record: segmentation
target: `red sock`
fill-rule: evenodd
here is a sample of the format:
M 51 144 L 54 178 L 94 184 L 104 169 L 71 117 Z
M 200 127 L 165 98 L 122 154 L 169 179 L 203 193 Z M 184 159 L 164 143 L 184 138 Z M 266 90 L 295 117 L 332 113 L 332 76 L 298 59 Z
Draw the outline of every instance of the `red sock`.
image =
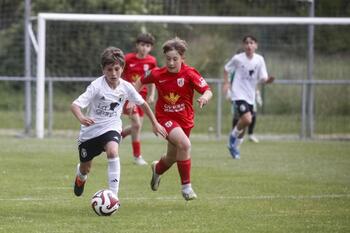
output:
M 191 183 L 190 179 L 191 167 L 191 159 L 187 159 L 189 160 L 179 161 L 177 161 L 177 165 L 178 169 L 181 179 L 181 183 L 182 185 L 186 184 Z
M 157 174 L 160 175 L 162 174 L 170 168 L 172 166 L 169 166 L 166 164 L 164 162 L 161 158 L 156 165 L 156 169 L 155 169 Z
M 135 157 L 139 157 L 141 154 L 141 148 L 140 141 L 133 141 L 132 144 L 133 154 Z

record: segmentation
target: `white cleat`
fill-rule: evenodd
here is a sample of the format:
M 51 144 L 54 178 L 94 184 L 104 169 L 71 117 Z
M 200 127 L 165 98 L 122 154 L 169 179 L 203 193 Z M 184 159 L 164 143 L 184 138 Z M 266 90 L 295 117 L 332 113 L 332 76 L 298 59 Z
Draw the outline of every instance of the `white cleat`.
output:
M 153 161 L 151 165 L 152 172 L 152 176 L 150 184 L 151 188 L 153 191 L 157 191 L 158 189 L 161 177 L 161 175 L 158 175 L 156 172 L 156 163 L 157 165 L 158 161 Z
M 188 201 L 196 199 L 197 197 L 196 193 L 194 192 L 192 188 L 187 188 L 182 190 L 182 194 L 185 200 Z
M 134 163 L 137 165 L 142 165 L 140 166 L 144 165 L 147 165 L 148 163 L 144 160 L 142 156 L 136 157 L 134 155 Z
M 249 140 L 255 143 L 259 143 L 259 141 L 257 137 L 254 135 L 252 134 L 248 136 Z

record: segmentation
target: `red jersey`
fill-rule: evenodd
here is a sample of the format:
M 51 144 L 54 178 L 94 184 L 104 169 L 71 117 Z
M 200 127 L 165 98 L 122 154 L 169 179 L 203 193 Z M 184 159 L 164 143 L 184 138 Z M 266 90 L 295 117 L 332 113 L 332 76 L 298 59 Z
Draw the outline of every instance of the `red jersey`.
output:
M 192 128 L 194 125 L 194 113 L 193 104 L 194 90 L 201 94 L 210 88 L 204 79 L 199 73 L 199 72 L 192 67 L 190 67 L 183 63 L 179 73 L 170 73 L 166 67 L 160 68 L 155 68 L 144 77 L 141 78 L 142 84 L 154 83 L 158 92 L 158 98 L 156 104 L 156 115 L 157 119 L 164 118 L 172 119 L 180 124 L 181 127 L 186 128 Z
M 138 58 L 135 53 L 129 53 L 125 55 L 125 67 L 123 73 L 123 79 L 133 84 L 139 79 L 144 76 L 146 72 L 152 69 L 157 66 L 157 63 L 155 57 L 148 55 L 144 58 Z M 140 93 L 145 100 L 147 96 L 147 89 L 145 86 L 140 92 Z

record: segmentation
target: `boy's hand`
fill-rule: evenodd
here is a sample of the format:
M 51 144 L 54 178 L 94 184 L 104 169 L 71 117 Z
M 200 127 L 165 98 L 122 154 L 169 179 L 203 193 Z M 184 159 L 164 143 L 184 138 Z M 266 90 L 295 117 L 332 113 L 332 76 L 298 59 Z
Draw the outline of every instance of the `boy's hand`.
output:
M 132 115 L 133 109 L 137 106 L 133 103 L 128 101 L 128 103 L 126 105 L 126 110 L 129 115 Z
M 80 119 L 80 123 L 83 125 L 87 126 L 87 127 L 92 125 L 96 123 L 95 122 L 93 119 L 86 117 L 82 117 L 84 118 Z
M 197 101 L 199 103 L 199 107 L 201 108 L 208 103 L 208 99 L 202 96 L 198 98 Z
M 272 83 L 275 79 L 275 77 L 271 76 L 269 76 L 265 83 L 268 84 Z
M 164 138 L 165 138 L 169 135 L 168 134 L 164 127 L 157 122 L 154 126 L 153 124 L 153 131 L 156 136 L 160 135 Z

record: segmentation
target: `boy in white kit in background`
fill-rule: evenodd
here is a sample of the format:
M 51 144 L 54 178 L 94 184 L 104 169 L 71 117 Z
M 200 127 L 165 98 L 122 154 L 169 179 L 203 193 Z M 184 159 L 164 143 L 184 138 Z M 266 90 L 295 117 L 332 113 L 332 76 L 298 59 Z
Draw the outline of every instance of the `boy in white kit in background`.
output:
M 91 168 L 93 158 L 105 151 L 107 155 L 108 163 L 108 177 L 109 189 L 118 196 L 120 177 L 120 164 L 118 151 L 121 137 L 122 125 L 121 116 L 124 104 L 126 100 L 139 105 L 151 121 L 153 128 L 153 132 L 157 135 L 159 134 L 165 138 L 167 134 L 165 130 L 157 121 L 150 107 L 135 89 L 132 84 L 122 79 L 121 78 L 125 63 L 123 52 L 119 49 L 114 47 L 109 47 L 101 54 L 101 64 L 103 75 L 95 80 L 87 87 L 86 91 L 73 101 L 71 107 L 71 111 L 81 124 L 81 128 L 78 142 L 79 146 L 79 156 L 80 162 L 77 166 L 76 176 L 74 186 L 74 192 L 76 196 L 81 196 L 84 190 L 84 186 L 89 172 Z M 81 110 L 87 108 L 85 116 Z
M 268 76 L 264 59 L 261 55 L 254 53 L 258 46 L 256 38 L 250 35 L 243 37 L 242 43 L 243 41 L 244 52 L 234 55 L 229 62 L 225 65 L 224 72 L 224 90 L 225 94 L 231 89 L 231 99 L 233 102 L 235 110 L 239 115 L 239 119 L 237 125 L 235 126 L 230 134 L 229 139 L 228 148 L 231 155 L 234 159 L 240 159 L 240 154 L 239 147 L 243 140 L 246 127 L 252 123 L 253 107 L 256 96 L 256 88 L 259 83 L 269 83 L 273 82 L 274 78 Z M 229 74 L 235 71 L 232 87 L 230 85 Z

